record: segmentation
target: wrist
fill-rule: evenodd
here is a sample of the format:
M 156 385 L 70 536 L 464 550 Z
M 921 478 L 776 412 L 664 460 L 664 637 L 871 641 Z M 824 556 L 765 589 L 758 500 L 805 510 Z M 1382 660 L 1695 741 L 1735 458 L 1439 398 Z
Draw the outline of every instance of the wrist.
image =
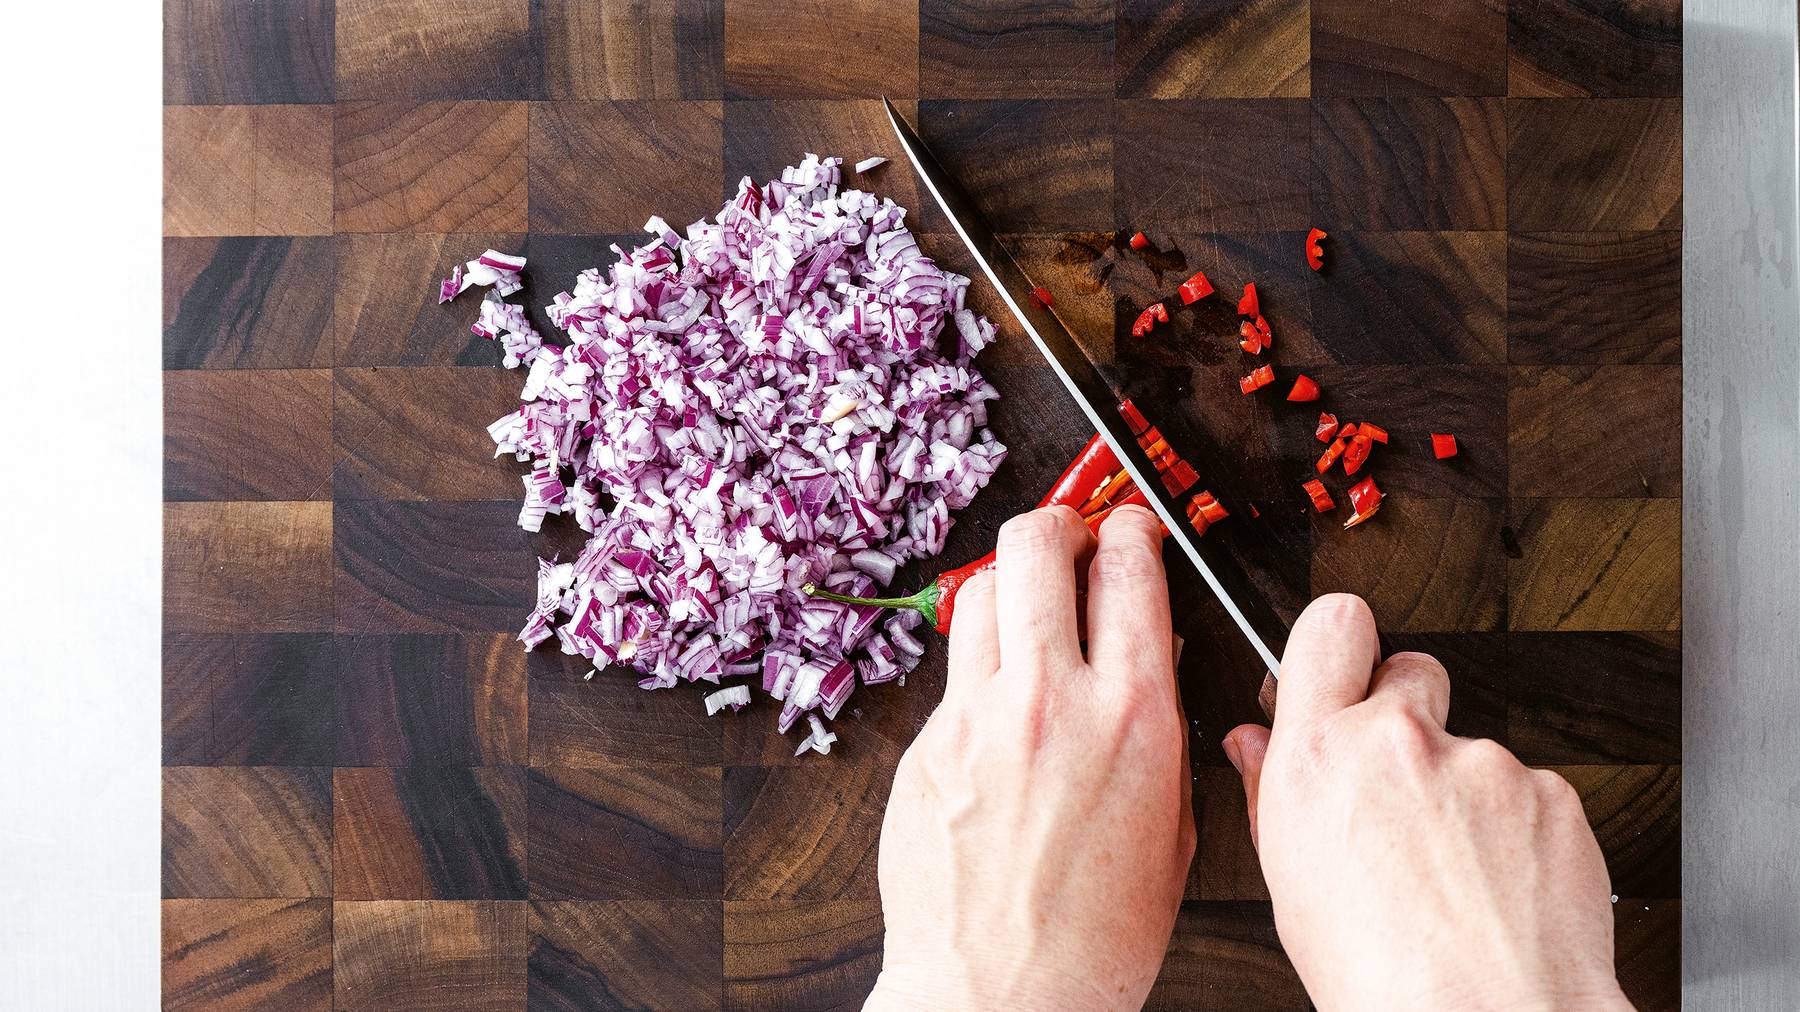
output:
M 1140 1006 L 1142 998 L 1109 1001 L 1103 989 L 1090 980 L 1079 978 L 1056 969 L 1017 964 L 982 971 L 950 957 L 914 965 L 888 964 L 882 970 L 864 1008 L 866 1012 L 916 1012 L 920 1010 L 979 1009 L 983 1012 L 1036 1012 L 1049 1008 L 1128 1009 Z

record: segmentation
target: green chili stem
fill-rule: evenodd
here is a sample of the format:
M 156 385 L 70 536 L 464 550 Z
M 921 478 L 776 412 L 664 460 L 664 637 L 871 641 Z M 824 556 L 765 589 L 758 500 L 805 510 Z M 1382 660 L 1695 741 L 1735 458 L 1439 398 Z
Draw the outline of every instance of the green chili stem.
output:
M 801 591 L 809 596 L 839 603 L 890 608 L 903 608 L 922 610 L 931 603 L 925 599 L 930 588 L 905 597 L 892 598 L 865 598 L 840 594 L 823 589 L 811 584 L 806 584 Z

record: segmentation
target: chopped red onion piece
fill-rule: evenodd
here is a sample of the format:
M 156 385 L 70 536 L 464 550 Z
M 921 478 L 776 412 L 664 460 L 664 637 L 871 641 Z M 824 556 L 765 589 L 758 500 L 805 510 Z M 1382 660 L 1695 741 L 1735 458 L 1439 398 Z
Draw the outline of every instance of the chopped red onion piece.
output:
M 726 706 L 730 706 L 734 712 L 749 704 L 750 700 L 749 686 L 741 684 L 721 689 L 706 696 L 704 702 L 707 715 L 712 716 Z
M 871 156 L 855 163 L 854 168 L 856 173 L 861 174 L 869 171 L 879 166 L 887 163 L 888 159 L 880 156 Z
M 807 719 L 812 731 L 796 750 L 795 755 L 799 755 L 810 749 L 820 754 L 828 754 L 832 745 L 837 739 L 836 735 L 826 729 L 823 723 L 817 715 L 808 714 Z

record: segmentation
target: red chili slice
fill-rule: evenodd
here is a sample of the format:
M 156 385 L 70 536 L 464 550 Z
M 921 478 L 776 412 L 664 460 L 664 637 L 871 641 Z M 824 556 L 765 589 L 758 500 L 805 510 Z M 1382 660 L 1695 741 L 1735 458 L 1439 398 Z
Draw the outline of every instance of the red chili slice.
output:
M 1240 388 L 1243 394 L 1248 394 L 1268 385 L 1274 381 L 1274 372 L 1272 366 L 1265 365 L 1257 368 L 1240 380 Z
M 1354 514 L 1345 525 L 1346 529 L 1357 525 L 1372 516 L 1379 507 L 1384 496 L 1376 486 L 1373 477 L 1368 477 L 1350 489 L 1349 494 Z
M 1320 442 L 1329 443 L 1338 430 L 1338 423 L 1335 415 L 1321 412 L 1315 434 L 1315 436 Z
M 1169 316 L 1167 310 L 1162 302 L 1157 302 L 1148 307 L 1146 311 L 1153 314 L 1157 322 L 1169 322 Z
M 1308 494 L 1316 511 L 1321 513 L 1331 511 L 1335 505 L 1322 481 L 1315 479 L 1303 483 L 1303 488 Z
M 1249 507 L 1252 518 L 1260 518 L 1260 512 L 1253 502 Z
M 1244 351 L 1251 354 L 1259 354 L 1263 349 L 1260 333 L 1250 320 L 1243 320 L 1240 325 L 1240 348 Z
M 1316 382 L 1302 374 L 1297 377 L 1291 390 L 1286 399 L 1295 402 L 1309 402 L 1317 400 L 1320 394 L 1319 388 Z
M 1137 337 L 1143 337 L 1152 331 L 1156 322 L 1155 316 L 1151 308 L 1146 308 L 1138 317 L 1132 327 L 1132 336 Z
M 1197 471 L 1186 461 L 1178 459 L 1166 470 L 1161 475 L 1165 488 L 1172 497 L 1182 495 L 1198 481 Z
M 1043 307 L 1048 308 L 1053 305 L 1054 300 L 1049 290 L 1041 286 L 1036 286 L 1031 289 L 1030 294 L 1033 300 Z
M 1455 435 L 1434 433 L 1431 436 L 1433 449 L 1437 459 L 1444 459 L 1456 455 L 1458 451 Z
M 1315 464 L 1315 470 L 1320 474 L 1325 473 L 1331 466 L 1345 451 L 1347 444 L 1341 436 L 1333 440 Z
M 1373 443 L 1366 434 L 1358 433 L 1351 440 L 1343 458 L 1346 475 L 1354 475 L 1367 460 Z
M 1140 435 L 1149 427 L 1147 421 L 1140 411 L 1131 400 L 1127 399 L 1120 403 L 1118 410 L 1135 436 Z
M 1218 522 L 1229 515 L 1226 510 L 1209 491 L 1203 491 L 1195 498 L 1195 504 L 1198 508 L 1199 513 L 1209 524 Z
M 1197 272 L 1179 286 L 1179 293 L 1183 304 L 1190 304 L 1212 293 L 1215 289 L 1203 272 Z
M 1238 303 L 1237 309 L 1238 315 L 1253 317 L 1259 315 L 1259 302 L 1254 282 L 1245 284 L 1243 294 Z
M 1260 345 L 1265 348 L 1272 347 L 1273 343 L 1272 332 L 1268 323 L 1261 315 L 1257 315 L 1254 320 L 1255 327 L 1259 334 Z
M 1133 235 L 1129 241 L 1130 248 L 1134 250 L 1143 250 L 1149 246 L 1149 241 L 1144 233 L 1140 231 Z
M 1361 432 L 1375 442 L 1385 444 L 1389 443 L 1389 436 L 1387 431 L 1374 423 L 1363 422 L 1360 427 Z
M 1315 227 L 1310 229 L 1306 238 L 1305 249 L 1305 254 L 1308 265 L 1312 270 L 1317 271 L 1321 269 L 1323 264 L 1323 252 L 1318 240 L 1327 237 L 1326 232 Z

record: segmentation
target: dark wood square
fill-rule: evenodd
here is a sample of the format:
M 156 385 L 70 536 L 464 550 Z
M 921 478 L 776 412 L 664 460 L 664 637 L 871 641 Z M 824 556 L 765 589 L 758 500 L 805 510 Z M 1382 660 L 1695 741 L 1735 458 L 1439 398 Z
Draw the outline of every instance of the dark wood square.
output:
M 1390 0 L 1312 0 L 1311 94 L 1320 97 L 1430 95 L 1500 95 L 1507 91 L 1507 0 L 1439 0 L 1431 3 L 1396 5 Z
M 1484 499 L 1437 499 L 1395 495 L 1380 508 L 1385 523 L 1362 525 L 1372 528 L 1363 538 L 1321 537 L 1312 562 L 1312 590 L 1315 595 L 1333 592 L 1357 593 L 1368 602 L 1381 629 L 1392 632 L 1486 631 L 1504 629 L 1509 606 L 1506 563 L 1500 531 L 1505 516 L 1497 501 Z M 1341 523 L 1335 515 L 1322 521 L 1333 530 Z
M 497 0 L 447 8 L 435 0 L 336 0 L 336 83 L 338 100 L 451 99 L 514 100 L 530 98 L 537 74 L 530 31 L 529 0 Z
M 167 767 L 162 775 L 162 895 L 167 898 L 297 898 L 330 896 L 332 887 L 330 771 L 317 768 L 235 767 Z M 231 840 L 229 847 L 216 846 L 219 840 Z
M 163 599 L 167 632 L 225 632 L 240 631 L 305 632 L 329 629 L 332 604 L 332 504 L 327 502 L 184 502 L 164 505 Z
M 1188 902 L 1182 904 L 1162 971 L 1144 1006 L 1145 1010 L 1183 1010 L 1199 1008 L 1269 1008 L 1302 1009 L 1309 1007 L 1305 990 L 1281 946 L 1273 927 L 1272 913 L 1267 902 Z
M 1159 224 L 1164 228 L 1190 232 L 1305 230 L 1311 223 L 1305 160 L 1307 130 L 1305 102 L 1286 100 L 1120 101 L 1119 105 L 1116 158 L 1118 224 L 1129 233 Z M 1209 151 L 1209 170 L 1201 175 L 1183 169 L 1197 148 Z
M 1312 108 L 1312 207 L 1314 222 L 1334 222 L 1341 228 L 1398 229 L 1498 229 L 1508 224 L 1507 127 L 1502 100 L 1490 98 L 1360 98 L 1313 101 Z
M 1640 232 L 1555 232 L 1511 233 L 1507 238 L 1508 360 L 1517 363 L 1552 364 L 1681 364 L 1681 237 L 1678 231 Z
M 526 797 L 523 771 L 516 767 L 483 768 L 415 766 L 395 768 L 339 768 L 335 775 L 332 798 L 334 895 L 339 900 L 394 899 L 523 899 L 526 894 Z
M 1680 691 L 1681 643 L 1677 633 L 1535 633 L 1511 635 L 1506 651 L 1510 692 L 1507 714 L 1508 743 L 1527 763 L 1671 763 L 1679 760 L 1681 749 Z M 1579 671 L 1583 677 L 1571 681 L 1570 672 Z
M 725 897 L 734 900 L 802 900 L 877 899 L 875 868 L 880 827 L 892 784 L 892 774 L 885 769 L 864 768 L 850 775 L 812 763 L 773 767 L 735 766 L 724 770 Z
M 1002 0 L 971 4 L 965 0 L 919 0 L 919 94 L 936 98 L 993 99 L 1110 98 L 1114 91 L 1114 3 L 1110 0 L 1082 0 L 1050 6 L 1024 0 Z
M 535 767 L 603 767 L 645 756 L 702 767 L 720 765 L 724 730 L 747 722 L 707 717 L 699 700 L 679 688 L 649 693 L 637 687 L 637 675 L 622 668 L 608 668 L 587 678 L 595 670 L 591 661 L 546 647 L 528 654 L 530 708 L 530 764 Z
M 757 0 L 725 0 L 725 89 L 729 97 L 908 98 L 919 96 L 919 0 L 797 0 L 783 5 L 777 15 Z
M 1566 631 L 1675 631 L 1680 629 L 1681 502 L 1673 499 L 1518 499 L 1511 502 L 1507 521 L 1519 554 L 1507 561 L 1511 628 L 1515 630 Z
M 1649 900 L 1630 898 L 1615 904 L 1615 967 L 1622 990 L 1639 1012 L 1672 1012 L 1681 1008 L 1680 994 L 1681 902 L 1675 899 Z
M 1590 3 L 1583 0 L 1507 0 L 1510 50 L 1508 94 L 1517 97 L 1587 97 L 1680 96 L 1682 79 L 1681 62 L 1682 21 L 1680 0 L 1639 0 L 1629 3 Z
M 170 1011 L 228 1008 L 277 1008 L 299 1012 L 332 1012 L 332 909 L 327 899 L 180 899 L 161 902 L 162 1007 Z
M 1679 228 L 1681 220 L 1682 166 L 1681 102 L 1677 99 L 1544 99 L 1507 102 L 1508 138 L 1506 197 L 1510 227 L 1520 230 L 1638 230 Z
M 231 238 L 168 238 L 163 240 L 163 369 L 274 369 L 330 366 L 332 353 L 330 300 L 337 274 L 339 240 L 327 237 L 239 237 Z
M 334 99 L 334 0 L 164 0 L 164 100 L 165 104 L 328 103 Z
M 290 766 L 329 765 L 334 759 L 336 736 L 333 714 L 318 704 L 336 691 L 331 639 L 323 634 L 166 633 L 163 645 L 163 762 L 167 765 Z
M 329 340 L 337 366 L 475 366 L 487 370 L 498 366 L 502 356 L 494 343 L 471 334 L 467 302 L 439 304 L 435 298 L 419 298 L 417 293 L 434 291 L 438 282 L 458 266 L 490 248 L 516 254 L 523 247 L 524 236 L 514 233 L 427 234 L 385 233 L 342 237 L 338 250 L 338 279 L 329 310 Z
M 722 894 L 721 769 L 687 765 L 615 763 L 584 768 L 533 768 L 529 774 L 531 896 L 535 899 L 719 900 Z
M 526 1006 L 526 904 L 520 901 L 387 900 L 383 901 L 340 901 L 333 904 L 335 1010 L 384 1010 L 523 1010 Z
M 996 226 L 1011 231 L 1055 231 L 1109 229 L 1113 226 L 1113 108 L 1110 102 L 1065 100 L 920 102 L 917 129 L 942 164 L 954 172 Z M 1052 155 L 1041 144 L 1042 135 L 1054 129 L 1064 145 Z
M 727 901 L 724 905 L 724 975 L 725 1003 L 728 1008 L 859 1009 L 873 987 L 881 967 L 882 919 L 878 901 L 841 900 L 805 902 L 761 901 Z
M 1194 770 L 1193 805 L 1197 836 L 1196 850 L 1185 893 L 1186 900 L 1229 901 L 1247 900 L 1267 901 L 1269 896 L 1249 830 L 1248 810 L 1241 777 L 1230 766 L 1210 766 Z
M 164 499 L 169 500 L 317 500 L 330 498 L 328 435 L 332 422 L 331 374 L 325 370 L 168 371 L 164 378 Z
M 525 103 L 450 101 L 428 102 L 366 101 L 338 103 L 335 122 L 335 199 L 337 231 L 345 233 L 495 231 L 524 231 L 527 223 L 526 139 L 528 115 Z
M 534 232 L 637 232 L 649 216 L 638 211 L 649 206 L 677 228 L 717 211 L 723 195 L 721 105 L 716 101 L 679 102 L 541 103 L 534 106 L 531 127 L 531 225 Z
M 340 730 L 335 763 L 347 766 L 451 765 L 459 766 L 524 764 L 528 757 L 526 656 L 511 635 L 467 636 L 402 634 L 345 636 L 335 640 L 336 721 Z
M 532 26 L 540 51 L 542 82 L 536 97 L 554 100 L 631 99 L 717 99 L 723 96 L 724 0 L 532 0 Z
M 1305 98 L 1309 93 L 1309 0 L 1118 0 L 1115 50 L 1117 93 L 1121 98 Z
M 1391 364 L 1426 362 L 1476 364 L 1505 362 L 1508 313 L 1508 249 L 1505 236 L 1491 232 L 1379 232 L 1345 231 L 1330 234 L 1329 283 L 1309 286 L 1313 326 L 1326 360 L 1360 364 Z
M 1582 367 L 1512 367 L 1509 378 L 1508 405 L 1511 490 L 1515 496 L 1679 497 L 1681 490 L 1681 367 L 1634 365 Z
M 637 900 L 571 901 L 538 900 L 529 904 L 529 1008 L 549 1010 L 676 1008 L 698 1012 L 723 1008 L 723 915 L 720 903 Z
M 1657 765 L 1616 766 L 1551 766 L 1575 786 L 1602 850 L 1615 894 L 1624 897 L 1671 899 L 1679 898 L 1680 874 L 1680 768 Z
M 539 545 L 517 526 L 517 506 L 510 502 L 404 502 L 348 501 L 336 504 L 333 546 L 335 561 L 336 629 L 345 632 L 516 632 L 535 598 L 536 576 L 531 553 Z
M 486 425 L 518 409 L 520 373 L 505 370 L 444 367 L 370 369 L 341 368 L 335 371 L 333 434 L 336 460 L 331 474 L 334 494 L 338 500 L 369 499 L 445 500 L 456 501 L 503 500 L 520 492 L 522 468 L 495 461 Z

